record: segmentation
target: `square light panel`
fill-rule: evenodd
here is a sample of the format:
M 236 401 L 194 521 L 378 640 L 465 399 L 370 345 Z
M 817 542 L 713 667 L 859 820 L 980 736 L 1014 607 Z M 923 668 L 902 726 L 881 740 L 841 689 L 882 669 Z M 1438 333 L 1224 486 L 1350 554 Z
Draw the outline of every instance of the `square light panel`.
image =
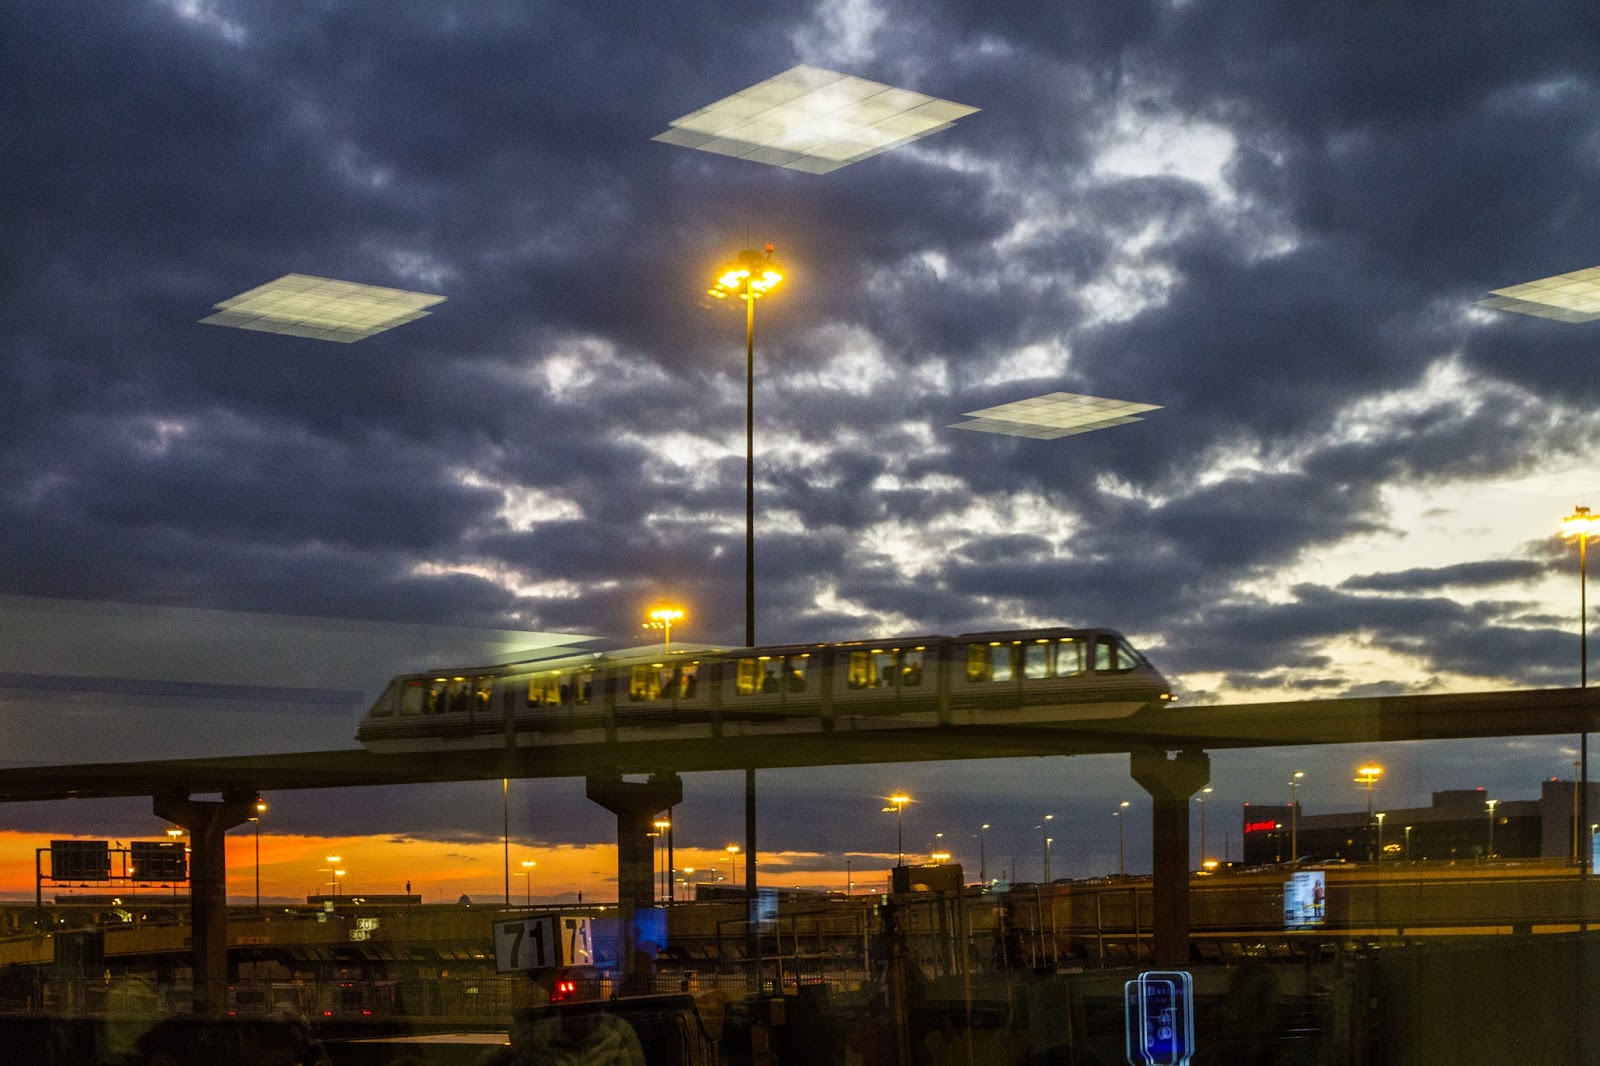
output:
M 800 65 L 671 122 L 670 128 L 652 140 L 816 174 L 827 173 L 942 130 L 980 109 L 815 67 Z
M 298 274 L 289 274 L 214 305 L 218 312 L 200 320 L 202 323 L 348 343 L 359 340 L 430 314 L 423 309 L 444 301 L 447 297 Z
M 1588 322 L 1600 318 L 1600 266 L 1528 282 L 1492 291 L 1490 296 L 1476 302 L 1475 306 L 1508 311 L 1576 323 Z
M 1140 413 L 1159 410 L 1160 406 L 1061 392 L 1057 392 L 967 413 L 970 420 L 951 424 L 953 428 L 1048 440 L 1141 421 Z

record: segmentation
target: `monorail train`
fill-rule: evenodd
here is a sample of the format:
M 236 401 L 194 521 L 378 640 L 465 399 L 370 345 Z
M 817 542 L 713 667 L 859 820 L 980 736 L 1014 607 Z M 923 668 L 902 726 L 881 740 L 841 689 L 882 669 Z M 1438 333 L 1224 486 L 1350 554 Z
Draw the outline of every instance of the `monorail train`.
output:
M 1168 683 L 1120 634 L 1112 630 L 1062 628 L 728 649 L 701 646 L 647 647 L 607 653 L 566 649 L 556 657 L 499 665 L 403 675 L 392 680 L 358 726 L 357 740 L 371 750 L 392 752 L 633 741 L 943 725 L 1038 724 L 1120 718 L 1175 700 Z

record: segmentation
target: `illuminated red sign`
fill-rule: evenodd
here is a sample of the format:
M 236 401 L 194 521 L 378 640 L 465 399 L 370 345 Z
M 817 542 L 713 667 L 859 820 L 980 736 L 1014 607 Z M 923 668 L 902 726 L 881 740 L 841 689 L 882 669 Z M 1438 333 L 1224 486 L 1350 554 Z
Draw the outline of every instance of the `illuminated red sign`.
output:
M 1277 822 L 1272 820 L 1252 822 L 1245 822 L 1244 829 L 1245 833 L 1260 832 L 1269 832 L 1277 829 Z

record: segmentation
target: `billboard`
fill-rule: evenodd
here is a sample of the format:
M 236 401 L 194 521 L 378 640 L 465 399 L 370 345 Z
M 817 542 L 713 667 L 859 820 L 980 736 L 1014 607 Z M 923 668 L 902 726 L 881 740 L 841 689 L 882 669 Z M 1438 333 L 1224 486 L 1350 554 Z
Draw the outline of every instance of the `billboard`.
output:
M 110 879 L 110 860 L 109 843 L 105 840 L 51 840 L 50 845 L 50 878 L 56 881 L 105 881 Z
M 1323 870 L 1295 872 L 1284 886 L 1284 924 L 1286 929 L 1304 929 L 1322 926 L 1325 921 L 1326 884 Z
M 186 847 L 181 843 L 170 841 L 132 841 L 130 847 L 129 877 L 136 882 L 171 882 L 187 880 L 188 873 Z

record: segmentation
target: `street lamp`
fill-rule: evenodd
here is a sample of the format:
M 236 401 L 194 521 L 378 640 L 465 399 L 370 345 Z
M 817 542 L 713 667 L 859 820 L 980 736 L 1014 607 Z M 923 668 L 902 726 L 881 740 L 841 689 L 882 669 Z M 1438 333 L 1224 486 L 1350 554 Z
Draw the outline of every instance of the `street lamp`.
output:
M 1041 831 L 1043 857 L 1042 878 L 1043 883 L 1051 883 L 1050 853 L 1049 848 L 1050 840 L 1048 836 L 1049 822 L 1053 820 L 1053 814 L 1048 814 L 1043 817 L 1043 822 L 1039 827 Z
M 990 826 L 987 822 L 980 825 L 980 882 L 987 884 L 986 855 L 986 834 Z
M 1122 801 L 1119 805 L 1119 809 L 1112 814 L 1117 820 L 1119 835 L 1119 877 L 1125 876 L 1125 834 L 1124 829 L 1125 821 L 1123 814 L 1130 806 L 1130 801 Z
M 746 403 L 747 409 L 745 592 L 746 607 L 745 646 L 755 646 L 754 495 L 753 405 L 754 315 L 755 301 L 778 286 L 784 279 L 783 269 L 771 258 L 775 247 L 767 243 L 764 251 L 742 250 L 735 261 L 725 265 L 708 292 L 713 298 L 724 299 L 732 295 L 746 303 L 747 355 Z
M 250 820 L 255 823 L 254 831 L 255 910 L 259 914 L 261 909 L 260 874 L 260 827 L 261 815 L 268 809 L 268 805 L 258 797 L 254 806 L 255 814 Z
M 903 858 L 903 807 L 911 801 L 911 797 L 902 793 L 897 793 L 887 797 L 887 801 L 890 805 L 883 808 L 883 812 L 894 811 L 897 815 L 897 867 L 904 865 Z
M 682 609 L 674 606 L 664 604 L 651 609 L 648 614 L 649 621 L 643 623 L 643 628 L 652 629 L 661 629 L 664 633 L 664 651 L 670 652 L 670 643 L 672 624 L 684 618 L 684 613 Z
M 525 876 L 525 907 L 531 908 L 531 870 L 538 865 L 536 860 L 525 860 L 520 863 Z
M 942 838 L 944 835 L 941 831 L 934 834 L 933 846 L 930 853 L 930 858 L 936 854 L 943 853 L 944 849 L 942 845 Z
M 1574 513 L 1563 520 L 1562 531 L 1566 538 L 1576 537 L 1579 548 L 1580 570 L 1580 688 L 1587 688 L 1587 608 L 1586 597 L 1587 541 L 1589 536 L 1600 532 L 1600 517 L 1592 515 L 1588 506 L 1576 506 Z M 1577 855 L 1577 827 L 1588 822 L 1588 769 L 1587 746 L 1588 734 L 1586 730 L 1580 734 L 1579 802 L 1575 820 L 1574 843 L 1574 858 L 1579 862 L 1580 876 L 1587 876 L 1589 864 Z
M 729 843 L 725 849 L 729 856 L 730 868 L 730 878 L 733 886 L 737 887 L 738 881 L 737 879 L 738 873 L 736 856 L 740 853 L 741 849 L 738 845 Z
M 1377 862 L 1381 864 L 1383 857 L 1383 828 L 1386 812 L 1378 812 L 1375 816 L 1377 824 Z
M 1206 815 L 1205 802 L 1206 796 L 1213 792 L 1212 786 L 1204 786 L 1197 798 L 1200 815 L 1200 860 L 1203 868 L 1206 858 Z
M 1368 762 L 1357 769 L 1356 783 L 1365 785 L 1367 792 L 1367 801 L 1368 825 L 1370 826 L 1373 819 L 1373 788 L 1376 782 L 1384 772 L 1384 768 L 1374 762 Z
M 671 892 L 671 864 L 670 851 L 662 846 L 671 828 L 671 822 L 667 819 L 655 819 L 652 824 L 656 831 L 653 835 L 657 841 L 654 850 L 656 861 L 660 863 L 666 884 L 661 886 L 661 896 L 670 898 Z M 662 851 L 666 851 L 667 858 L 662 857 Z
M 1488 799 L 1486 802 L 1488 818 L 1487 849 L 1485 855 L 1486 861 L 1494 856 L 1494 846 L 1495 808 L 1499 801 L 1495 799 Z
M 1408 863 L 1411 859 L 1411 836 L 1413 827 L 1409 825 L 1404 827 L 1405 841 L 1405 858 Z
M 1298 838 L 1297 834 L 1298 818 L 1297 788 L 1300 779 L 1304 777 L 1304 772 L 1295 771 L 1289 783 L 1291 788 L 1291 863 L 1298 861 Z

